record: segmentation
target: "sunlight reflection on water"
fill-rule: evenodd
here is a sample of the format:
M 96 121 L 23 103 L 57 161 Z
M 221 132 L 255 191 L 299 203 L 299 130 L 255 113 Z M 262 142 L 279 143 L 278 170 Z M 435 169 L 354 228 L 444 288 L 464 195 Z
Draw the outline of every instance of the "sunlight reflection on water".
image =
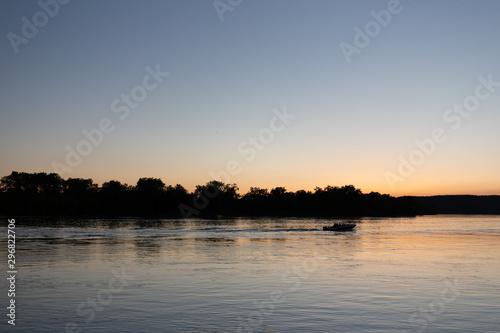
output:
M 156 220 L 140 219 L 100 220 L 63 220 L 18 219 L 17 242 L 19 255 L 18 270 L 18 319 L 15 332 L 63 331 L 70 321 L 82 332 L 308 332 L 494 332 L 499 328 L 500 291 L 500 216 L 424 216 L 415 218 L 360 219 L 354 232 L 325 232 L 320 229 L 332 221 L 311 219 Z M 123 270 L 132 278 L 121 290 L 109 288 L 110 282 Z M 87 303 L 92 297 L 98 302 L 94 305 Z

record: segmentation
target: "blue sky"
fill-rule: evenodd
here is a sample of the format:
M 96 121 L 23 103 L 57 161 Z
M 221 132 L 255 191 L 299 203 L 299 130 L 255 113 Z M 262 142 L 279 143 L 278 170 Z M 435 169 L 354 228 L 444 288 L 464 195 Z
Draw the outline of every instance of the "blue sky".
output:
M 243 1 L 224 13 L 222 22 L 212 1 L 79 1 L 73 0 L 58 9 L 26 44 L 19 44 L 17 54 L 9 38 L 9 32 L 23 37 L 23 16 L 30 22 L 43 8 L 35 1 L 5 1 L 1 3 L 0 90 L 0 176 L 8 175 L 11 171 L 54 172 L 54 161 L 66 166 L 67 146 L 74 150 L 85 137 L 81 131 L 98 128 L 101 120 L 108 117 L 114 126 L 80 163 L 61 176 L 91 178 L 98 183 L 113 179 L 132 184 L 140 177 L 160 177 L 168 184 L 183 183 L 189 190 L 212 179 L 209 172 L 220 173 L 229 161 L 237 161 L 241 169 L 227 180 L 238 184 L 244 193 L 251 186 L 267 187 L 284 186 L 289 190 L 312 189 L 317 186 L 353 184 L 363 190 L 396 194 L 442 194 L 453 193 L 500 194 L 500 131 L 500 90 L 492 92 L 455 131 L 443 118 L 445 111 L 474 93 L 480 77 L 500 81 L 499 1 L 401 1 L 399 5 L 392 1 Z M 170 74 L 121 120 L 111 107 L 112 102 L 142 84 L 148 69 L 157 67 Z M 348 63 L 339 45 L 343 43 L 354 45 L 355 27 L 365 30 L 366 24 L 375 20 L 370 11 L 378 12 L 397 5 L 398 10 L 386 25 Z M 276 111 L 286 109 L 294 117 L 250 162 L 237 150 L 239 146 L 268 126 Z M 408 175 L 399 173 L 400 155 L 406 160 L 417 148 L 415 141 L 429 138 L 434 128 L 442 128 L 448 137 Z M 56 1 L 40 1 L 53 9 Z

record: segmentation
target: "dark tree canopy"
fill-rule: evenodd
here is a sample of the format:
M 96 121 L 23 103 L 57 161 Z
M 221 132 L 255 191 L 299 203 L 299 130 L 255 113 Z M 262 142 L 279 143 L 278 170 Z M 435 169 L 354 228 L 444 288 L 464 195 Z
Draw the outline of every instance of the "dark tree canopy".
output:
M 0 214 L 9 215 L 59 215 L 94 216 L 146 216 L 179 217 L 233 217 L 238 216 L 327 217 L 370 216 L 407 216 L 423 213 L 412 197 L 396 198 L 389 195 L 375 192 L 364 194 L 352 185 L 318 187 L 313 191 L 300 190 L 292 192 L 283 187 L 276 187 L 270 190 L 264 188 L 252 187 L 245 195 L 240 195 L 236 184 L 228 184 L 215 180 L 196 186 L 194 191 L 190 193 L 181 184 L 167 186 L 160 178 L 140 178 L 134 187 L 115 180 L 107 181 L 99 187 L 92 179 L 72 178 L 64 180 L 57 174 L 13 172 L 9 175 L 2 177 L 0 183 Z
M 137 183 L 136 188 L 136 190 L 140 193 L 144 194 L 153 195 L 160 193 L 162 193 L 165 189 L 165 185 L 161 179 L 157 178 L 140 178 Z

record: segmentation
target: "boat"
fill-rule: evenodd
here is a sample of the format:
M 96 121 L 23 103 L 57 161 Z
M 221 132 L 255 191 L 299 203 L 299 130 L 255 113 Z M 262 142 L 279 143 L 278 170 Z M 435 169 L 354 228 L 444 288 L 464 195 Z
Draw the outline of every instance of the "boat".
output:
M 325 231 L 348 231 L 353 230 L 356 226 L 356 224 L 354 223 L 335 223 L 331 226 L 324 226 L 323 229 Z

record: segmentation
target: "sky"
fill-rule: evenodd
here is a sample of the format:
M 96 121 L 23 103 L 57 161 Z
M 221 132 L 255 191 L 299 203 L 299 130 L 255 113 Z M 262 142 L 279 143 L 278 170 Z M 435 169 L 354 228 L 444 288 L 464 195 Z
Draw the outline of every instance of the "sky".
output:
M 114 179 L 133 186 L 141 176 L 160 178 L 168 185 L 181 184 L 190 190 L 213 179 L 237 184 L 243 194 L 252 186 L 271 189 L 280 185 L 291 191 L 352 184 L 364 192 L 374 191 L 396 195 L 477 194 L 500 194 L 500 40 L 500 1 L 415 1 L 228 0 L 152 1 L 42 0 L 38 1 L 0 1 L 0 177 L 15 171 L 58 173 L 64 178 L 91 178 L 98 184 Z

